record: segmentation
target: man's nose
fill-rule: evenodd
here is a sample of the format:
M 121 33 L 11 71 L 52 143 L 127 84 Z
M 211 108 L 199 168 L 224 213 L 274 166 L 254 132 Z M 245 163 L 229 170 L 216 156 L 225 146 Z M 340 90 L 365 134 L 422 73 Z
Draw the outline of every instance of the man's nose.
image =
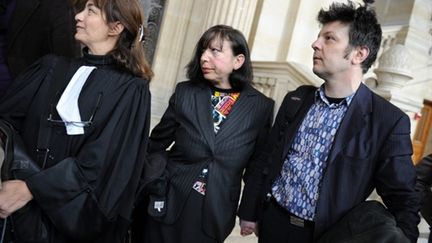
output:
M 311 45 L 312 49 L 316 51 L 317 50 L 319 49 L 319 40 L 318 39 L 314 41 Z

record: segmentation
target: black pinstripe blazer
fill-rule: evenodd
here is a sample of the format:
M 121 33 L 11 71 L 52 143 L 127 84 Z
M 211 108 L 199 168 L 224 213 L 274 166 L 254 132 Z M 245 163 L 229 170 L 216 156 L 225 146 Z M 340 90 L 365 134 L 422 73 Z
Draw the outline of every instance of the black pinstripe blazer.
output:
M 181 211 L 194 183 L 204 166 L 208 166 L 209 170 L 206 192 L 203 209 L 203 227 L 207 234 L 219 240 L 224 240 L 233 229 L 240 191 L 243 172 L 260 146 L 262 146 L 271 126 L 274 102 L 249 85 L 244 88 L 219 132 L 215 136 L 211 111 L 211 90 L 208 85 L 204 83 L 187 81 L 178 84 L 170 100 L 169 105 L 159 124 L 154 128 L 151 134 L 149 148 L 150 154 L 166 150 L 174 141 L 174 144 L 169 153 L 168 171 L 170 176 L 169 190 L 167 196 L 168 203 L 166 216 L 163 222 L 168 223 L 175 222 Z

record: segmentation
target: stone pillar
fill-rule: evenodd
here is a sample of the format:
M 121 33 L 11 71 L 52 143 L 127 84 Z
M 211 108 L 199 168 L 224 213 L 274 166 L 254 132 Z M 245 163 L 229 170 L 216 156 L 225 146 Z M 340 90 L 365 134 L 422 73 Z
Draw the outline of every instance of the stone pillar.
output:
M 271 1 L 264 1 L 261 8 L 260 15 L 255 18 L 259 18 L 254 34 L 255 35 L 250 37 L 253 38 L 252 57 L 253 61 L 285 61 L 292 35 L 295 35 L 293 29 L 296 24 L 296 20 L 299 0 L 273 0 Z
M 404 89 L 412 78 L 413 77 L 412 68 L 412 61 L 413 57 L 405 46 L 397 44 L 395 46 L 391 47 L 380 56 L 378 68 L 373 71 L 377 74 L 376 87 L 372 87 L 377 94 L 383 97 L 405 112 L 411 118 L 411 136 L 413 136 L 417 125 L 417 121 L 413 119 L 415 113 L 420 112 L 423 105 L 423 98 L 410 95 Z
M 432 99 L 432 46 L 432 1 L 428 0 L 415 0 L 414 3 L 410 18 L 405 39 L 403 43 L 410 51 L 413 55 L 412 62 L 413 80 L 409 82 L 408 87 L 403 90 L 414 97 L 421 97 L 430 100 Z
M 161 26 L 160 36 L 159 37 L 152 68 L 155 74 L 155 75 L 150 85 L 152 96 L 152 119 L 151 126 L 153 127 L 157 123 L 167 107 L 169 98 L 171 95 L 177 81 L 177 75 L 179 67 L 179 61 L 183 53 L 183 49 L 190 20 L 195 1 L 170 0 L 166 3 L 164 15 Z M 202 19 L 197 19 L 197 22 L 202 21 Z
M 218 24 L 222 24 L 229 25 L 241 31 L 245 36 L 247 40 L 251 29 L 253 20 L 255 13 L 256 7 L 259 0 L 212 0 L 206 14 L 207 18 L 204 25 L 204 30 L 214 25 Z
M 374 70 L 377 76 L 377 88 L 379 91 L 389 93 L 385 96 L 391 95 L 391 93 L 400 89 L 404 87 L 407 82 L 412 79 L 411 67 L 411 63 L 412 57 L 411 55 L 405 46 L 398 44 L 392 47 L 383 53 L 379 59 L 379 64 L 378 68 Z
M 412 62 L 414 63 L 413 68 L 423 67 L 425 63 L 431 63 L 431 59 L 432 37 L 430 31 L 432 27 L 432 4 L 430 0 L 415 0 L 414 3 L 409 22 L 409 26 L 404 43 L 405 46 L 410 49 L 411 53 L 414 54 Z

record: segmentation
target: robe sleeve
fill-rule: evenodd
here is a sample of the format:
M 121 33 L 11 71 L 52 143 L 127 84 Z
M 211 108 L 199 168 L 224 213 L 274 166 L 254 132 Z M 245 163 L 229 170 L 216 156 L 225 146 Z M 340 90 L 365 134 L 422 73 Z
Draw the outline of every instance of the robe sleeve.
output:
M 8 121 L 18 129 L 25 118 L 27 114 L 28 108 L 33 100 L 34 97 L 48 75 L 52 75 L 53 71 L 52 68 L 55 62 L 55 57 L 52 55 L 47 55 L 37 61 L 31 65 L 16 78 L 6 92 L 0 99 L 0 117 Z
M 66 158 L 54 165 L 26 179 L 27 184 L 35 200 L 53 224 L 56 229 L 66 236 L 77 239 L 93 239 L 104 233 L 121 219 L 128 221 L 130 218 L 144 161 L 148 138 L 150 115 L 150 96 L 148 83 L 140 80 L 125 88 L 121 88 L 105 99 L 100 112 L 106 113 L 107 120 L 93 125 L 100 126 L 97 135 L 89 137 L 76 152 L 76 156 Z

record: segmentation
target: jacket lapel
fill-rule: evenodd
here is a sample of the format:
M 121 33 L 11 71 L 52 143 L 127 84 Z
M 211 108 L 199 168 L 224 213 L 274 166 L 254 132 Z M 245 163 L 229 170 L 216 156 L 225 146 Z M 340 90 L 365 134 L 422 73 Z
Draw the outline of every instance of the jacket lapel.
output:
M 16 5 L 13 16 L 11 21 L 10 32 L 10 39 L 9 43 L 8 48 L 10 48 L 14 42 L 18 34 L 26 23 L 28 22 L 33 13 L 38 7 L 40 5 L 40 1 L 38 0 L 17 0 Z
M 281 160 L 284 161 L 290 148 L 293 141 L 297 132 L 307 113 L 314 102 L 316 88 L 312 88 L 300 93 L 296 93 L 289 97 L 290 103 L 287 105 L 285 113 L 285 124 L 286 128 L 283 128 L 283 130 L 288 129 L 283 133 L 285 134 L 283 143 L 284 145 Z
M 201 131 L 211 150 L 214 151 L 214 144 L 215 136 L 214 132 L 213 121 L 211 111 L 211 102 L 210 98 L 211 94 L 210 90 L 207 86 L 200 85 L 197 92 L 195 94 L 195 103 L 197 119 L 198 120 Z
M 239 124 L 246 113 L 252 112 L 254 102 L 250 101 L 255 95 L 252 88 L 248 84 L 241 93 L 238 99 L 235 103 L 232 109 L 227 118 L 223 123 L 219 131 L 216 136 L 217 141 L 224 141 L 224 138 L 231 135 L 233 131 L 237 129 Z
M 334 161 L 337 156 L 353 137 L 365 126 L 366 122 L 366 116 L 370 113 L 371 109 L 371 91 L 363 84 L 361 84 L 351 103 L 343 120 L 342 121 L 335 138 L 332 149 L 328 158 L 328 166 Z

